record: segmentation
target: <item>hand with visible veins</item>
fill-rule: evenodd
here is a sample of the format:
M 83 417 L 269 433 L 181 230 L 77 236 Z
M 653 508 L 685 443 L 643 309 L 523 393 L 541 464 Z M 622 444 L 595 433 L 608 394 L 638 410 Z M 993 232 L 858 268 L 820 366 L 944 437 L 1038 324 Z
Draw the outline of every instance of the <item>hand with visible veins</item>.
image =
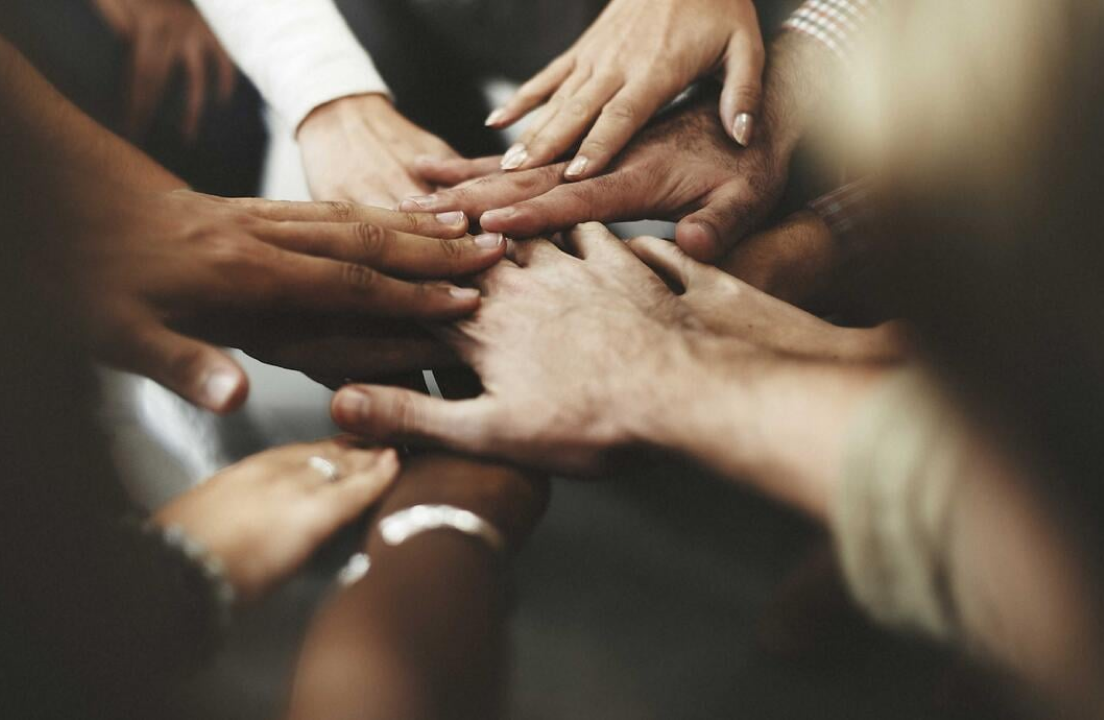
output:
M 562 182 L 563 164 L 525 171 L 493 174 L 429 196 L 408 199 L 399 206 L 406 211 L 461 211 L 480 222 L 484 229 L 522 238 L 563 229 L 591 220 L 607 222 L 642 219 L 679 220 L 676 236 L 679 246 L 697 260 L 712 261 L 765 218 L 782 193 L 787 177 L 787 166 L 776 158 L 766 127 L 750 148 L 740 148 L 731 141 L 717 119 L 714 98 L 707 98 L 663 119 L 640 135 L 605 174 L 568 185 Z M 489 168 L 487 160 L 470 162 L 423 164 L 423 176 L 444 186 Z
M 503 170 L 532 169 L 555 161 L 581 140 L 581 145 L 563 175 L 567 180 L 581 180 L 599 174 L 657 112 L 696 80 L 717 70 L 725 76 L 719 111 L 723 127 L 734 141 L 747 147 L 752 139 L 759 106 L 765 54 L 756 11 L 751 0 L 613 0 L 575 45 L 521 87 L 506 105 L 491 114 L 486 125 L 499 129 L 510 126 L 539 105 L 544 106 L 500 163 Z
M 667 241 L 643 237 L 625 244 L 597 223 L 572 230 L 567 240 L 578 256 L 568 254 L 546 240 L 517 241 L 512 257 L 476 278 L 485 296 L 479 312 L 442 335 L 482 379 L 485 393 L 475 399 L 450 402 L 395 388 L 354 385 L 336 394 L 332 411 L 339 426 L 374 441 L 440 445 L 465 453 L 490 456 L 561 472 L 590 474 L 601 471 L 612 455 L 639 445 L 659 445 L 656 427 L 672 421 L 664 415 L 687 401 L 709 377 L 722 378 L 781 356 L 819 362 L 841 360 L 893 360 L 889 339 L 873 333 L 836 327 L 749 287 L 721 271 L 693 261 Z M 675 294 L 667 284 L 679 286 L 683 294 Z

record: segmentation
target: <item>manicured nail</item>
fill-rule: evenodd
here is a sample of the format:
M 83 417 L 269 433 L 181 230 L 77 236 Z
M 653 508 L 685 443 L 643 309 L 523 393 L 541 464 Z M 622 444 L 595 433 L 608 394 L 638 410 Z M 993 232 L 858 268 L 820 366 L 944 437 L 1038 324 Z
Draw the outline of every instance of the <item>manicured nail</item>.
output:
M 501 170 L 514 170 L 521 166 L 529 157 L 525 145 L 518 143 L 513 146 L 507 151 L 502 160 L 501 165 Z
M 465 217 L 464 213 L 460 211 L 455 211 L 453 212 L 441 213 L 436 215 L 437 221 L 445 225 L 456 225 L 461 223 L 464 221 Z
M 407 209 L 403 211 L 420 211 L 432 210 L 434 205 L 439 199 L 437 195 L 430 195 L 426 196 L 414 196 L 404 199 L 400 204 L 400 208 L 415 208 L 412 210 Z
M 739 144 L 745 147 L 749 146 L 754 128 L 754 117 L 747 113 L 740 113 L 735 119 L 733 126 L 733 137 Z
M 453 287 L 449 289 L 449 294 L 454 298 L 458 300 L 467 301 L 480 297 L 481 293 L 478 289 L 468 288 Z
M 239 377 L 236 373 L 220 370 L 216 370 L 209 374 L 203 383 L 201 391 L 206 407 L 216 410 L 220 410 L 228 405 L 238 389 L 240 381 Z
M 368 396 L 359 390 L 350 390 L 346 389 L 338 393 L 335 399 L 333 409 L 334 419 L 339 423 L 353 423 L 368 415 L 370 404 Z
M 586 156 L 579 155 L 573 160 L 565 170 L 565 176 L 570 177 L 575 177 L 583 174 L 588 166 L 589 160 Z
M 517 211 L 513 208 L 507 208 L 489 211 L 483 214 L 480 219 L 480 224 L 484 225 L 489 221 L 501 221 L 506 220 L 515 215 Z
M 490 113 L 485 122 L 485 126 L 490 127 L 494 126 L 500 123 L 505 116 L 505 111 L 502 109 L 497 109 Z
M 474 242 L 478 247 L 486 249 L 492 249 L 497 248 L 503 243 L 504 239 L 503 234 L 489 233 L 485 233 L 475 237 Z

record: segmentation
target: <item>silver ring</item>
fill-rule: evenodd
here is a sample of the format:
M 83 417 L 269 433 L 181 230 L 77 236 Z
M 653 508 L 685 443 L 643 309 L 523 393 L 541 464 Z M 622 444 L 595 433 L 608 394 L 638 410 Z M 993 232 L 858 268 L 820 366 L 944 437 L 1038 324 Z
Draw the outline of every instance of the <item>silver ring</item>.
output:
M 339 479 L 339 473 L 337 465 L 331 461 L 319 456 L 313 456 L 308 459 L 308 465 L 322 475 L 327 482 L 333 482 Z

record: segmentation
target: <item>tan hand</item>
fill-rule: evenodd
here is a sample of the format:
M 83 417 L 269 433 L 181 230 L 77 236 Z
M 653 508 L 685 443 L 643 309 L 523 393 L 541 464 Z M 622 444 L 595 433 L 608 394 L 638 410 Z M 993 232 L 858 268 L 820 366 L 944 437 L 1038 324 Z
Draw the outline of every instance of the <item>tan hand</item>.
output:
M 515 97 L 488 118 L 488 125 L 498 128 L 507 127 L 541 104 L 545 107 L 502 160 L 503 170 L 530 169 L 552 163 L 582 139 L 573 161 L 560 171 L 569 180 L 586 179 L 601 172 L 655 113 L 697 79 L 719 69 L 724 73 L 725 88 L 720 100 L 720 116 L 726 132 L 739 144 L 749 146 L 759 105 L 765 53 L 755 8 L 751 0 L 614 0 L 574 46 L 520 88 Z
M 253 456 L 219 473 L 169 504 L 155 515 L 154 522 L 162 527 L 177 526 L 223 564 L 228 578 L 244 601 L 257 600 L 300 567 L 328 538 L 378 500 L 400 472 L 396 451 L 359 449 L 345 438 L 279 448 Z M 315 456 L 334 465 L 337 474 L 332 480 L 310 463 Z
M 217 97 L 224 103 L 232 96 L 236 82 L 236 68 L 196 9 L 187 0 L 92 0 L 114 32 L 131 46 L 125 126 L 128 134 L 135 138 L 143 137 L 161 104 L 165 90 L 175 71 L 181 68 L 187 80 L 185 107 L 180 127 L 182 135 L 190 141 L 197 136 L 207 97 L 210 72 L 214 72 L 217 78 Z
M 389 208 L 395 208 L 401 198 L 432 189 L 414 170 L 417 159 L 425 157 L 447 160 L 459 157 L 446 143 L 410 122 L 398 112 L 386 97 L 379 95 L 365 95 L 340 99 L 317 108 L 304 120 L 297 133 L 311 195 L 318 200 L 342 200 Z

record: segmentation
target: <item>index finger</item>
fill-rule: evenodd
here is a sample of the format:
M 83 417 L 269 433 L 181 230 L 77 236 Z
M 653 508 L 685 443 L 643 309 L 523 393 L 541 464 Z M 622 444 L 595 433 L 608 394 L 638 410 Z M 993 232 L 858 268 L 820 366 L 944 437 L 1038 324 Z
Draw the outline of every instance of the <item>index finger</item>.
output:
M 438 212 L 459 210 L 469 217 L 478 217 L 487 211 L 541 195 L 561 184 L 565 163 L 535 169 L 499 174 L 472 181 L 463 186 L 438 192 L 428 196 L 409 198 L 400 205 L 404 209 L 418 209 L 424 211 Z
M 604 106 L 596 122 L 582 143 L 575 157 L 565 170 L 564 178 L 574 181 L 593 177 L 601 172 L 628 144 L 636 134 L 664 104 L 675 96 L 675 92 L 665 92 L 666 88 L 652 88 L 642 83 L 636 83 L 625 87 Z
M 240 198 L 226 201 L 259 218 L 274 221 L 348 223 L 367 223 L 397 231 L 435 238 L 453 238 L 463 236 L 467 229 L 467 218 L 461 212 L 437 213 L 395 211 L 343 201 L 306 202 L 300 201 L 273 201 L 249 198 Z

